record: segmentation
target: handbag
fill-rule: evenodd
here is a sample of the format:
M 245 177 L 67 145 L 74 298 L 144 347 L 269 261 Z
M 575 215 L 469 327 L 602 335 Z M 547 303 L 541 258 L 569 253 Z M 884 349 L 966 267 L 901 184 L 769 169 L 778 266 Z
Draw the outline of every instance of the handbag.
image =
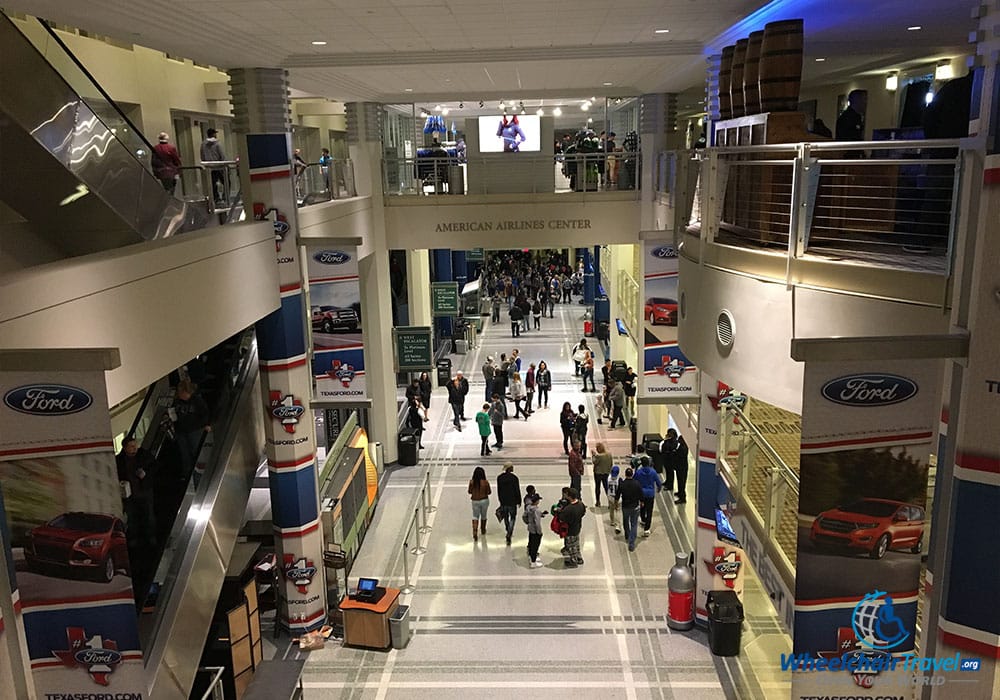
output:
M 504 514 L 502 506 L 498 506 L 495 511 L 495 515 L 500 523 L 504 523 Z

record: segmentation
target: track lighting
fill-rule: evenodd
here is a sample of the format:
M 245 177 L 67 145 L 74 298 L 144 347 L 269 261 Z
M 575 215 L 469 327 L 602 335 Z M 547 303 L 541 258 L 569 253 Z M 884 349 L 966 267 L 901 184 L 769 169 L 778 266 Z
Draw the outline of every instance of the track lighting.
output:
M 484 106 L 484 101 L 482 100 L 480 100 L 478 104 L 480 108 L 483 108 Z
M 461 102 L 459 104 L 459 109 L 464 109 L 464 104 L 465 103 Z

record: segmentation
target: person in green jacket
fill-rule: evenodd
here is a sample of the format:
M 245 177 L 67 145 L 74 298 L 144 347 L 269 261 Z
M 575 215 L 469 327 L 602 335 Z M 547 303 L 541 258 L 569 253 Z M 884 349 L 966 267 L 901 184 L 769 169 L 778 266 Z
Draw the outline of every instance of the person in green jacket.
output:
M 487 456 L 493 454 L 489 448 L 488 443 L 491 432 L 491 421 L 489 413 L 490 403 L 484 403 L 480 412 L 476 413 L 476 419 L 481 439 L 481 456 Z
M 607 452 L 604 442 L 598 442 L 595 448 L 595 453 L 592 458 L 593 464 L 593 473 L 595 489 L 595 503 L 598 508 L 601 504 L 601 492 L 608 493 L 608 480 L 613 463 L 613 459 L 611 454 Z

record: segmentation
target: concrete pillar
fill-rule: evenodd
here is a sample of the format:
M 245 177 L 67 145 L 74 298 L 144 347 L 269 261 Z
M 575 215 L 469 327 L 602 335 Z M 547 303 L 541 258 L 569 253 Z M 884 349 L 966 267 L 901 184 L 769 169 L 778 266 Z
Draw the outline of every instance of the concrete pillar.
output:
M 326 621 L 326 588 L 322 556 L 323 538 L 319 525 L 319 494 L 314 421 L 309 409 L 313 380 L 306 349 L 306 310 L 303 299 L 303 282 L 297 244 L 297 204 L 293 187 L 287 72 L 276 68 L 250 68 L 230 70 L 230 84 L 235 118 L 234 129 L 242 142 L 241 176 L 245 201 L 256 219 L 270 219 L 275 225 L 278 268 L 282 307 L 257 323 L 263 409 L 265 413 L 265 450 L 268 466 L 276 555 L 284 573 L 279 591 L 278 625 L 296 634 L 321 627 Z
M 369 411 L 370 439 L 382 441 L 385 461 L 391 463 L 397 460 L 397 441 L 396 380 L 391 339 L 392 312 L 389 252 L 386 235 L 381 162 L 382 149 L 380 131 L 381 106 L 375 103 L 347 103 L 346 108 L 348 146 L 355 171 L 358 195 L 371 197 L 372 229 L 358 250 L 362 308 L 362 325 L 366 330 L 365 356 L 368 397 L 372 402 Z
M 601 292 L 602 283 L 601 268 L 601 246 L 596 244 L 593 248 L 593 260 L 595 295 L 599 295 Z M 603 293 L 608 294 L 606 288 Z
M 407 261 L 407 291 L 409 310 L 410 326 L 432 326 L 430 289 L 429 285 L 431 280 L 430 269 L 430 257 L 428 249 L 406 251 Z
M 654 186 L 659 153 L 667 148 L 667 133 L 676 131 L 676 115 L 677 95 L 673 93 L 649 94 L 640 96 L 640 147 L 641 157 L 640 230 L 647 231 L 655 229 L 655 210 L 653 205 L 657 196 Z

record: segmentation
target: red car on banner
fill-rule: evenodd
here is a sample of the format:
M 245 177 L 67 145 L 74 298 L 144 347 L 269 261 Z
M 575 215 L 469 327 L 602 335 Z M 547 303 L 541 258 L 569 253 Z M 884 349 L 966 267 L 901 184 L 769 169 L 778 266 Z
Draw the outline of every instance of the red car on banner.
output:
M 925 517 L 924 508 L 899 501 L 865 498 L 820 513 L 813 522 L 810 533 L 810 540 L 818 547 L 840 547 L 850 550 L 866 551 L 872 559 L 882 559 L 890 549 L 896 550 L 905 549 L 913 553 L 920 553 L 923 545 Z
M 67 512 L 30 531 L 25 549 L 25 560 L 32 571 L 50 568 L 60 568 L 72 578 L 94 576 L 105 583 L 110 582 L 119 569 L 128 570 L 128 557 L 125 527 L 120 519 L 110 515 L 80 512 Z
M 676 299 L 665 297 L 651 297 L 646 300 L 644 308 L 644 317 L 653 325 L 660 325 L 677 326 L 677 315 L 678 303 Z

